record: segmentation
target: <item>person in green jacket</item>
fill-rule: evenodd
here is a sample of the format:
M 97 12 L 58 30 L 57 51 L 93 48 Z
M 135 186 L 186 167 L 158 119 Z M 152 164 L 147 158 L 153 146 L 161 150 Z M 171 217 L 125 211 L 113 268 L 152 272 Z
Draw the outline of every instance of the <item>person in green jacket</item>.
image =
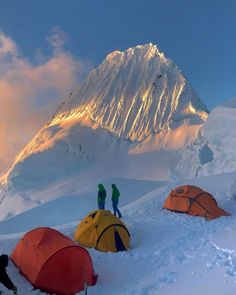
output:
M 122 216 L 118 208 L 118 204 L 120 195 L 120 193 L 118 189 L 115 184 L 113 184 L 111 185 L 112 189 L 112 204 L 115 217 L 117 212 L 119 218 L 123 217 Z
M 98 184 L 98 194 L 97 198 L 98 208 L 101 209 L 105 209 L 105 203 L 106 195 L 106 191 L 103 185 L 102 184 Z

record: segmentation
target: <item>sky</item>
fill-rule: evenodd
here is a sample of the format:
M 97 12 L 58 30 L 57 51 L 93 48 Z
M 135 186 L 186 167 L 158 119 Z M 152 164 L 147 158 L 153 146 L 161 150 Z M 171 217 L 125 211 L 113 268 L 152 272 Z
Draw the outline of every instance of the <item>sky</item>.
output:
M 81 83 L 88 72 L 95 66 L 102 62 L 106 55 L 114 50 L 124 50 L 132 46 L 149 43 L 156 44 L 165 55 L 176 63 L 210 110 L 227 99 L 236 96 L 235 82 L 236 74 L 236 17 L 236 0 L 98 0 L 10 0 L 0 0 L 0 133 L 3 140 L 0 144 L 0 166 L 8 165 L 15 155 L 51 116 L 59 102 Z

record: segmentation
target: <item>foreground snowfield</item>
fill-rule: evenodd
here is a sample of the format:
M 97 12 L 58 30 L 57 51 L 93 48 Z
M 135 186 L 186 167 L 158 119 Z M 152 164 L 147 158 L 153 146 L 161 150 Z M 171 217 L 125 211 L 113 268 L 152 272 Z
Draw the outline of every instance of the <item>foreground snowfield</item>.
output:
M 134 182 L 124 179 L 117 180 L 122 190 L 121 206 L 124 221 L 130 230 L 132 241 L 132 251 L 120 253 L 102 253 L 92 249 L 88 250 L 92 257 L 95 271 L 99 274 L 98 284 L 88 289 L 88 295 L 173 295 L 177 293 L 183 295 L 197 295 L 201 294 L 216 295 L 234 295 L 236 286 L 236 172 L 227 174 L 199 178 L 183 182 L 200 186 L 213 194 L 217 199 L 219 206 L 230 212 L 232 216 L 224 217 L 211 221 L 206 221 L 201 218 L 180 214 L 173 213 L 162 209 L 163 203 L 171 188 L 183 183 L 173 183 L 165 185 L 153 182 Z M 50 222 L 42 217 L 41 226 L 62 224 L 56 228 L 72 238 L 75 228 L 81 218 L 66 224 L 71 211 L 74 219 L 74 202 L 68 202 L 71 206 L 67 205 L 65 214 L 57 214 L 63 200 L 55 199 L 52 207 L 49 203 L 34 208 L 31 215 L 21 214 L 0 223 L 1 232 L 9 226 L 9 234 L 1 234 L 0 239 L 0 252 L 10 254 L 25 230 L 30 225 L 35 228 L 34 215 L 36 220 L 38 212 L 42 212 L 40 207 L 44 206 L 43 211 L 50 216 Z M 9 274 L 19 290 L 19 294 L 44 294 L 37 290 L 32 291 L 32 286 L 19 273 L 16 267 L 11 262 L 8 268 Z M 78 216 L 84 215 L 85 208 L 77 206 Z M 91 188 L 87 190 L 87 198 L 95 195 Z M 87 205 L 87 211 L 94 209 L 95 202 Z M 133 196 L 135 186 L 138 197 Z M 114 180 L 108 179 L 106 185 Z M 15 228 L 10 228 L 11 221 Z M 109 196 L 107 201 L 109 206 Z

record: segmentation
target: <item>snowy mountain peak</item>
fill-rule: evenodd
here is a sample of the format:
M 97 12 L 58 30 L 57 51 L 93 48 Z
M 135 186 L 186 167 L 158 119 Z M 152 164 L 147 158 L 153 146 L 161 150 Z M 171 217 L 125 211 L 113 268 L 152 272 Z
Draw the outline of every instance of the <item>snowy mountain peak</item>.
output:
M 164 54 L 160 52 L 156 45 L 154 45 L 151 43 L 143 45 L 138 45 L 134 47 L 132 47 L 123 52 L 118 50 L 111 52 L 113 53 L 108 54 L 105 60 L 116 62 L 125 57 L 131 58 L 133 56 L 138 56 L 148 60 L 149 59 L 150 59 L 154 56 L 159 56 L 160 58 L 164 58 Z
M 124 51 L 115 51 L 109 54 L 101 64 L 89 74 L 87 78 L 77 92 L 71 94 L 67 101 L 62 104 L 50 123 L 51 126 L 57 124 L 61 121 L 84 117 L 85 114 L 100 127 L 106 129 L 122 138 L 130 139 L 132 141 L 142 141 L 151 134 L 173 129 L 185 123 L 192 124 L 201 124 L 207 117 L 208 112 L 206 107 L 199 98 L 188 82 L 183 76 L 178 68 L 172 61 L 168 59 L 158 50 L 157 46 L 150 43 L 145 45 L 140 45 L 128 49 Z
M 163 154 L 157 151 L 167 149 L 168 161 L 164 160 L 163 165 L 159 165 L 156 173 L 152 172 L 153 179 L 166 179 L 169 174 L 168 167 L 178 160 L 176 151 L 192 143 L 198 136 L 199 129 L 208 115 L 207 109 L 175 64 L 161 53 L 154 44 L 146 44 L 130 48 L 124 51 L 115 51 L 108 55 L 105 59 L 96 69 L 92 70 L 79 89 L 70 95 L 59 107 L 53 116 L 51 121 L 46 124 L 17 156 L 12 166 L 0 179 L 5 197 L 5 191 L 22 191 L 31 189 L 37 186 L 42 186 L 63 176 L 78 173 L 85 174 L 92 170 L 96 180 L 96 162 L 106 165 L 105 174 L 124 175 L 123 166 L 119 163 L 123 161 L 130 167 L 126 169 L 128 177 L 136 177 L 141 178 L 151 172 L 145 154 L 149 152 L 155 153 L 159 163 L 164 159 Z M 140 171 L 142 175 L 137 175 L 136 162 L 147 165 L 147 170 Z M 111 161 L 115 156 L 118 162 L 115 173 Z M 149 157 L 150 166 L 153 162 L 153 157 Z M 88 176 L 82 182 L 87 182 Z M 128 154 L 132 154 L 131 161 Z M 173 153 L 168 151 L 173 149 Z M 139 153 L 144 155 L 139 157 Z M 99 178 L 101 173 L 99 168 Z

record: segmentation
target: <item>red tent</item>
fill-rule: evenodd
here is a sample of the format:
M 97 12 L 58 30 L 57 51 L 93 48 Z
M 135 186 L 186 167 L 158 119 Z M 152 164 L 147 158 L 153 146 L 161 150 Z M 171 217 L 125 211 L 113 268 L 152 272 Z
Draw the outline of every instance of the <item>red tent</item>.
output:
M 183 185 L 172 190 L 167 198 L 164 203 L 163 208 L 168 209 L 172 211 L 185 213 L 196 216 L 200 216 L 204 217 L 209 220 L 223 216 L 229 216 L 230 214 L 222 209 L 218 207 L 217 203 L 214 197 L 209 193 L 205 191 L 198 187 L 190 185 Z
M 39 227 L 25 234 L 11 254 L 12 261 L 18 266 L 20 270 L 35 287 L 50 294 L 65 295 L 72 295 L 84 289 L 86 285 L 92 285 L 96 284 L 97 276 L 94 272 L 91 258 L 87 250 L 83 248 L 56 230 L 46 227 Z

